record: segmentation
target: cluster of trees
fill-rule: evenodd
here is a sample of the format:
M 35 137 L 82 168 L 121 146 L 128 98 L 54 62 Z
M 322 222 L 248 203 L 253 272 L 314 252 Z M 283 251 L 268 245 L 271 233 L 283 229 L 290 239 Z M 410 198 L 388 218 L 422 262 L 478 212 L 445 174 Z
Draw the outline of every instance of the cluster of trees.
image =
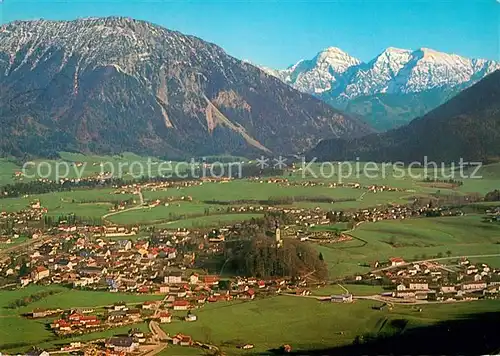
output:
M 293 224 L 295 220 L 293 216 L 286 214 L 282 212 L 266 212 L 263 217 L 256 218 L 252 218 L 249 220 L 243 222 L 236 227 L 235 230 L 240 237 L 248 239 L 252 239 L 254 236 L 263 235 L 270 237 L 274 236 L 276 226 L 286 224 Z
M 104 180 L 94 179 L 87 179 L 79 181 L 66 181 L 62 183 L 51 181 L 42 181 L 20 182 L 5 185 L 0 187 L 0 198 L 18 197 L 25 195 L 41 194 L 55 192 L 71 191 L 77 189 L 88 189 L 120 186 L 125 184 L 125 180 L 118 178 L 113 178 Z
M 254 276 L 259 278 L 276 277 L 298 277 L 309 273 L 320 281 L 326 279 L 328 274 L 326 264 L 323 260 L 323 256 L 308 244 L 296 240 L 286 239 L 281 247 L 277 247 L 275 241 L 275 232 L 276 226 L 291 223 L 293 218 L 281 212 L 266 213 L 262 218 L 253 218 L 240 224 L 234 231 L 233 239 L 226 240 L 224 252 L 225 269 L 231 270 L 238 275 Z
M 229 266 L 237 275 L 255 276 L 259 278 L 278 277 L 290 277 L 294 278 L 309 274 L 320 280 L 325 280 L 328 275 L 327 268 L 322 256 L 310 245 L 294 240 L 287 239 L 281 248 L 277 248 L 273 240 L 266 236 L 260 235 L 251 240 L 234 243 L 231 247 L 227 249 L 226 258 L 229 262 Z
M 484 200 L 487 201 L 500 201 L 500 190 L 493 190 L 495 191 L 488 192 L 485 196 Z
M 328 211 L 326 214 L 327 219 L 332 223 L 343 222 L 350 222 L 351 220 L 347 215 L 346 217 L 343 211 L 336 212 L 332 211 Z
M 444 255 L 443 252 L 439 252 L 435 255 L 433 256 L 429 256 L 426 254 L 425 253 L 421 255 L 414 255 L 413 260 L 417 261 L 419 260 L 423 260 L 435 258 L 442 258 L 446 256 L 447 257 L 451 257 L 453 253 L 452 252 L 451 250 L 447 250 Z
M 99 226 L 103 225 L 102 219 L 99 217 L 87 217 L 79 216 L 72 214 L 67 215 L 53 216 L 45 215 L 43 222 L 45 227 L 56 227 L 62 224 L 73 225 L 84 225 Z
M 54 294 L 60 293 L 60 291 L 52 290 L 47 290 L 49 291 L 44 291 L 33 294 L 30 295 L 22 298 L 17 299 L 8 304 L 7 308 L 11 309 L 15 309 L 26 306 L 32 303 L 36 302 Z
M 5 219 L 0 222 L 0 232 L 8 234 L 11 234 L 14 230 L 14 228 L 16 224 L 14 220 L 15 219 Z
M 275 205 L 282 205 L 291 204 L 297 202 L 329 203 L 352 201 L 356 200 L 355 198 L 351 198 L 335 199 L 330 197 L 320 196 L 281 196 L 279 197 L 270 197 L 264 200 L 250 199 L 244 199 L 227 201 L 217 200 L 210 200 L 204 201 L 205 204 L 220 205 L 239 205 L 243 204 L 268 205 L 272 206 Z
M 130 205 L 134 204 L 134 199 L 132 198 L 128 198 L 130 199 L 119 201 L 112 201 L 111 204 L 112 204 L 114 209 L 117 210 L 121 204 Z M 97 203 L 100 201 L 89 201 L 81 200 L 80 203 Z
M 433 207 L 456 206 L 457 207 L 480 201 L 482 200 L 481 195 L 477 193 L 470 193 L 466 195 L 454 194 L 443 194 L 438 190 L 432 197 L 431 199 L 427 198 L 417 198 L 415 202 L 416 204 L 423 205 L 432 204 Z
M 461 186 L 463 185 L 463 181 L 451 179 L 440 179 L 428 177 L 427 177 L 425 178 L 424 178 L 423 182 L 432 183 L 447 183 L 452 184 L 457 186 Z

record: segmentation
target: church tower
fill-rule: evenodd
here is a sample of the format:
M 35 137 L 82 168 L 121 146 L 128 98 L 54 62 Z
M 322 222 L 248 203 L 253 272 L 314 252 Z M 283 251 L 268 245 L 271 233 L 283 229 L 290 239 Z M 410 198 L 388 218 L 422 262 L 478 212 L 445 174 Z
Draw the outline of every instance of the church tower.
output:
M 277 222 L 276 222 L 275 227 L 275 235 L 276 247 L 279 248 L 283 246 L 283 242 L 281 238 L 281 232 L 279 227 L 279 223 Z

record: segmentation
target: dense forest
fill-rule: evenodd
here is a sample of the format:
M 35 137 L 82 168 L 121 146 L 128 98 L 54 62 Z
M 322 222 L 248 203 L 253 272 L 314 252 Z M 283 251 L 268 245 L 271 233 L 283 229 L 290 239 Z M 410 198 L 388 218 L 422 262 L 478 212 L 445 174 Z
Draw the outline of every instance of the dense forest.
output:
M 232 231 L 231 236 L 226 242 L 224 252 L 225 270 L 229 270 L 238 275 L 255 276 L 260 278 L 279 277 L 290 277 L 294 278 L 309 274 L 313 279 L 324 280 L 328 277 L 327 267 L 321 255 L 309 244 L 293 239 L 284 239 L 283 246 L 278 248 L 275 241 L 276 227 L 290 222 L 291 217 L 281 213 L 268 213 L 263 218 L 255 219 L 243 223 Z
M 285 239 L 282 247 L 278 248 L 272 238 L 260 235 L 251 240 L 244 241 L 234 244 L 226 251 L 226 255 L 230 262 L 230 267 L 237 275 L 255 276 L 259 278 L 280 277 L 290 277 L 295 278 L 309 274 L 315 278 L 320 280 L 324 280 L 328 277 L 327 267 L 319 253 L 310 245 L 294 239 Z
M 485 198 L 483 199 L 486 201 L 500 201 L 500 190 L 495 190 L 486 194 Z

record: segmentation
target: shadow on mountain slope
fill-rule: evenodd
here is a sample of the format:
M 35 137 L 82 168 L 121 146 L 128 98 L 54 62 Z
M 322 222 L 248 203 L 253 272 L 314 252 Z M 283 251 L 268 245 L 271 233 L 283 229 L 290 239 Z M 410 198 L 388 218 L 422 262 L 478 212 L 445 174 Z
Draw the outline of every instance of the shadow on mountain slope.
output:
M 445 321 L 429 326 L 412 328 L 398 334 L 388 335 L 360 335 L 352 344 L 339 347 L 316 350 L 296 350 L 286 355 L 418 355 L 473 355 L 496 354 L 500 349 L 500 339 L 497 334 L 500 329 L 500 311 L 487 313 L 466 315 L 463 319 Z M 282 350 L 269 350 L 274 354 L 281 354 Z

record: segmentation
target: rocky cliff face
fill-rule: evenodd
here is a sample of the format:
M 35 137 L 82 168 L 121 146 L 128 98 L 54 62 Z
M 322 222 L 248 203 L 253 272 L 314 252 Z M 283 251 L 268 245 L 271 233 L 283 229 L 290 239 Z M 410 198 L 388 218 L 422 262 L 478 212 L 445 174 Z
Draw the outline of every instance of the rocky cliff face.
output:
M 213 44 L 145 22 L 124 18 L 93 18 L 66 22 L 58 21 L 31 21 L 6 24 L 0 28 L 0 99 L 2 103 L 0 151 L 4 154 L 48 155 L 63 150 L 99 153 L 115 153 L 127 151 L 173 157 L 191 155 L 222 154 L 296 153 L 306 150 L 323 137 L 355 137 L 371 131 L 366 125 L 334 109 L 308 94 L 299 92 L 250 64 L 235 59 Z

